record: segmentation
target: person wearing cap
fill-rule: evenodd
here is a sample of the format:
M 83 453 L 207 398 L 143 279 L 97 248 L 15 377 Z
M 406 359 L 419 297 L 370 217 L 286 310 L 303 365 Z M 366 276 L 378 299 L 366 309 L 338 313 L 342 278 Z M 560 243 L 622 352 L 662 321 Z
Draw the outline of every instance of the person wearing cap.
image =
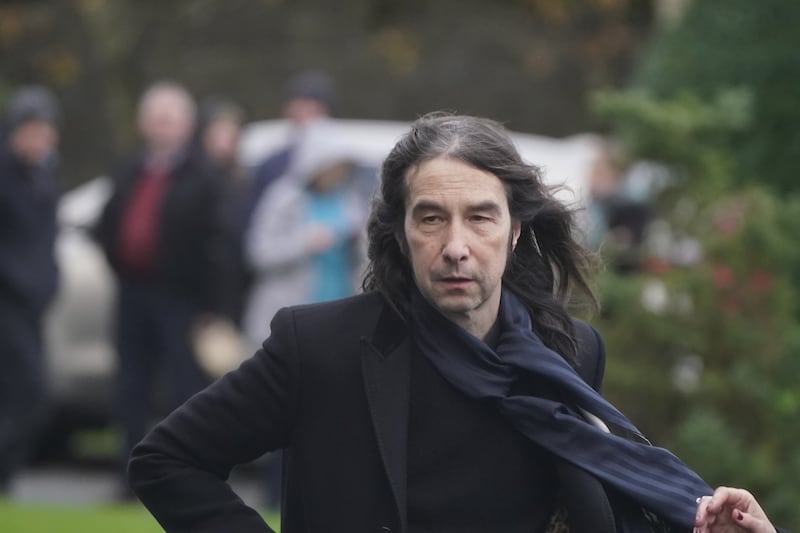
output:
M 276 179 L 284 175 L 290 168 L 293 156 L 309 126 L 329 118 L 332 114 L 335 91 L 333 82 L 325 73 L 315 70 L 301 72 L 287 83 L 283 113 L 290 126 L 290 134 L 286 144 L 275 152 L 268 155 L 254 170 L 252 186 L 247 191 L 243 204 L 242 221 L 243 231 L 246 231 L 252 221 L 255 209 L 265 191 Z
M 365 261 L 362 233 L 368 209 L 354 184 L 353 160 L 350 148 L 336 133 L 334 125 L 324 120 L 309 125 L 295 151 L 290 168 L 265 191 L 254 212 L 252 223 L 243 237 L 242 249 L 244 266 L 251 276 L 243 307 L 242 328 L 252 353 L 269 333 L 269 321 L 276 311 L 286 305 L 324 301 L 355 294 L 357 287 L 357 278 Z M 265 502 L 268 507 L 278 508 L 280 503 L 281 483 L 280 463 L 276 456 L 265 462 Z
M 9 489 L 12 477 L 24 462 L 47 412 L 42 333 L 43 316 L 57 288 L 57 268 L 54 255 L 58 190 L 56 175 L 59 134 L 60 111 L 54 95 L 43 86 L 24 86 L 13 94 L 5 111 L 0 149 L 0 361 L 2 368 L 0 375 L 0 493 Z

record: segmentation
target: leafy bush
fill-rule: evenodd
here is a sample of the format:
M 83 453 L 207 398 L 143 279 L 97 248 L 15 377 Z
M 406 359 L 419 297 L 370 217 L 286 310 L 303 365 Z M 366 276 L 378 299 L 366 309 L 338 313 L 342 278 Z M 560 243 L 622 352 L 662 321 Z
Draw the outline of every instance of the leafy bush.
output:
M 749 91 L 753 98 L 753 115 L 749 126 L 730 139 L 728 147 L 736 164 L 733 175 L 740 182 L 764 182 L 779 192 L 798 191 L 796 155 L 800 152 L 800 129 L 796 127 L 800 117 L 800 104 L 797 97 L 797 88 L 800 83 L 800 62 L 797 55 L 800 44 L 800 2 L 792 0 L 698 0 L 690 2 L 684 17 L 676 26 L 664 29 L 654 43 L 640 66 L 635 85 L 661 97 L 671 97 L 688 90 L 701 99 L 711 98 L 722 88 L 734 86 Z
M 747 99 L 735 92 L 704 101 L 690 93 L 662 101 L 641 93 L 600 95 L 595 109 L 616 123 L 633 157 L 655 159 L 668 166 L 675 177 L 672 187 L 654 199 L 656 213 L 641 251 L 641 270 L 634 275 L 622 275 L 610 270 L 599 276 L 597 288 L 604 308 L 595 323 L 606 340 L 609 358 L 605 393 L 657 444 L 672 449 L 711 484 L 742 486 L 754 492 L 775 522 L 792 529 L 800 527 L 800 484 L 800 457 L 793 434 L 800 416 L 800 258 L 800 198 L 777 195 L 760 186 L 738 186 L 732 172 L 734 157 L 726 143 L 727 136 L 747 122 Z

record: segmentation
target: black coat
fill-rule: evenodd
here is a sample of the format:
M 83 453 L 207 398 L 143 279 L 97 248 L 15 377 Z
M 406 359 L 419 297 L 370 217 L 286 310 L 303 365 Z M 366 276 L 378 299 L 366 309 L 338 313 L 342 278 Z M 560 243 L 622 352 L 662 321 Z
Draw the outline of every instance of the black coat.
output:
M 4 146 L 0 150 L 0 299 L 35 317 L 39 317 L 54 294 L 57 284 L 57 269 L 54 254 L 54 246 L 57 229 L 56 222 L 56 210 L 58 195 L 54 165 L 34 169 L 25 165 Z
M 232 293 L 231 278 L 234 269 L 229 240 L 231 236 L 226 218 L 226 200 L 224 177 L 217 172 L 198 155 L 188 154 L 171 171 L 161 207 L 154 271 L 146 281 L 162 286 L 179 297 L 194 304 L 200 311 L 228 312 Z M 95 228 L 95 234 L 115 272 L 122 278 L 136 278 L 137 275 L 125 271 L 118 254 L 120 229 L 124 214 L 142 174 L 143 159 L 137 158 L 114 177 L 114 190 Z
M 271 324 L 272 335 L 255 356 L 186 403 L 155 428 L 133 452 L 128 472 L 135 492 L 168 532 L 270 531 L 257 513 L 244 505 L 224 481 L 234 465 L 251 461 L 268 451 L 285 448 L 286 474 L 281 530 L 285 533 L 328 532 L 406 531 L 405 476 L 411 344 L 405 325 L 376 292 L 334 302 L 282 309 Z M 604 355 L 598 335 L 586 324 L 578 323 L 582 376 L 597 389 L 601 385 L 604 368 Z

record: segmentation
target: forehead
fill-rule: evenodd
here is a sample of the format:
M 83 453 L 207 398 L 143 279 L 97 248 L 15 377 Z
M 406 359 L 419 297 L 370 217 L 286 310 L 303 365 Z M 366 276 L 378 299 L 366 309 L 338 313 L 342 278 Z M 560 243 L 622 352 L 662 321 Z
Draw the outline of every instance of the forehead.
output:
M 140 114 L 145 117 L 149 117 L 157 115 L 170 114 L 181 116 L 191 117 L 192 113 L 192 104 L 188 96 L 176 89 L 168 88 L 153 89 L 153 90 L 145 95 L 140 104 Z
M 18 125 L 14 130 L 14 133 L 18 132 L 31 133 L 35 132 L 39 133 L 45 130 L 50 130 L 55 131 L 56 129 L 52 123 L 46 120 L 39 118 L 31 118 Z
M 471 204 L 491 201 L 503 207 L 508 205 L 505 189 L 500 179 L 490 172 L 476 168 L 461 160 L 443 157 L 439 157 L 422 163 L 410 170 L 407 176 L 407 208 L 423 201 L 428 201 L 440 204 L 463 203 Z

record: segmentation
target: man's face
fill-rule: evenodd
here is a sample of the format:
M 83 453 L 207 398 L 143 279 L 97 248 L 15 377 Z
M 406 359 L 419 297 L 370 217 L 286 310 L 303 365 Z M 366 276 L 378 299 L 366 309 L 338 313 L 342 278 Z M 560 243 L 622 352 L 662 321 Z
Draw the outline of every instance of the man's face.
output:
M 55 152 L 59 138 L 58 132 L 52 124 L 43 120 L 30 120 L 23 123 L 13 130 L 10 141 L 12 150 L 26 165 L 33 166 L 39 165 Z
M 149 148 L 157 152 L 173 152 L 179 150 L 189 141 L 194 125 L 194 114 L 191 102 L 187 101 L 183 94 L 170 89 L 162 89 L 152 93 L 143 101 L 139 110 L 138 122 L 142 137 Z
M 228 164 L 236 160 L 238 144 L 241 132 L 241 126 L 238 121 L 230 118 L 223 117 L 213 121 L 207 128 L 203 135 L 204 147 L 208 154 L 214 159 L 224 164 Z
M 495 175 L 475 168 L 461 161 L 447 158 L 437 158 L 423 163 L 410 171 L 406 179 L 408 192 L 404 225 L 410 261 L 416 283 L 422 294 L 449 319 L 476 335 L 483 336 L 495 321 L 499 307 L 502 276 L 506 265 L 510 241 L 516 242 L 520 231 L 519 224 L 511 220 L 507 199 L 503 185 Z

